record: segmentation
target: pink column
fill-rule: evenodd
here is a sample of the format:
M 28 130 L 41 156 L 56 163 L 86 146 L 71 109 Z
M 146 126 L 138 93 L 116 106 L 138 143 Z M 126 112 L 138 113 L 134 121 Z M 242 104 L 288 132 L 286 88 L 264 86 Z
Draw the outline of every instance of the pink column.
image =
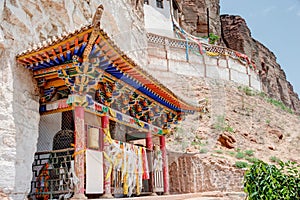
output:
M 102 198 L 113 198 L 111 192 L 111 178 L 110 178 L 107 180 L 105 180 L 105 178 L 107 175 L 109 168 L 108 163 L 109 162 L 105 160 L 105 158 L 103 158 L 104 160 L 103 164 L 104 174 L 104 195 L 103 193 Z M 102 134 L 104 134 L 103 140 L 104 139 L 107 137 L 104 131 L 108 131 L 109 127 L 109 116 L 107 115 L 101 117 L 102 130 Z M 103 144 L 104 144 L 103 150 L 107 155 L 108 153 L 110 144 L 106 141 L 104 140 Z
M 149 151 L 150 149 L 150 154 L 148 156 L 149 172 L 149 177 L 150 177 L 148 181 L 149 191 L 152 192 L 152 195 L 156 195 L 155 194 L 153 191 L 153 177 L 154 179 L 153 174 L 153 157 L 152 159 L 153 153 L 153 149 L 152 134 L 150 130 L 148 133 L 147 131 L 146 138 L 146 147 Z
M 81 106 L 76 106 L 74 112 L 75 133 L 75 152 L 74 165 L 76 176 L 78 177 L 79 181 L 78 185 L 76 185 L 74 193 L 74 195 L 71 199 L 87 199 L 87 198 L 84 193 L 85 191 L 84 185 L 85 181 L 85 171 L 84 173 L 85 165 L 85 156 L 86 140 L 84 126 L 84 108 Z
M 152 137 L 151 131 L 149 131 L 146 135 L 146 148 L 150 150 L 153 150 L 153 146 Z
M 169 194 L 169 183 L 168 176 L 169 178 L 168 169 L 167 153 L 166 149 L 165 136 L 160 136 L 160 147 L 162 154 L 163 168 L 163 172 L 164 188 L 164 194 Z

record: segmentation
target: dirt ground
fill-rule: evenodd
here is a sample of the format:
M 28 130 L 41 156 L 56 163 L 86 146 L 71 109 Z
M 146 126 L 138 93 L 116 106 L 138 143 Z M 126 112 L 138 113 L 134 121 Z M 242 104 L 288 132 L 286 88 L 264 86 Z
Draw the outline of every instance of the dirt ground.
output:
M 124 200 L 144 200 L 142 199 L 149 200 L 245 200 L 246 198 L 246 194 L 244 193 L 238 193 L 230 192 L 232 193 L 212 192 L 205 192 L 203 193 L 191 193 L 187 194 L 171 195 L 152 196 L 134 197 L 123 198 L 119 198 L 117 199 Z M 104 200 L 104 198 L 99 198 L 101 199 L 96 199 L 99 200 Z

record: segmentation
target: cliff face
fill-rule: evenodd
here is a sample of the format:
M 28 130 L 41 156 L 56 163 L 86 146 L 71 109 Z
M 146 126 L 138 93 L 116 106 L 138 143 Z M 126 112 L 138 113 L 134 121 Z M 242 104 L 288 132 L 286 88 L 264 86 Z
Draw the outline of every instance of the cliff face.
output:
M 177 0 L 182 8 L 182 14 L 181 23 L 182 27 L 193 35 L 202 36 L 207 36 L 207 7 L 209 10 L 209 16 L 210 32 L 215 34 L 221 36 L 221 40 L 219 44 L 224 45 L 229 48 L 243 53 L 249 56 L 255 63 L 261 75 L 262 85 L 262 90 L 271 97 L 281 101 L 298 113 L 300 113 L 300 103 L 298 95 L 294 92 L 292 84 L 286 80 L 286 76 L 280 65 L 276 61 L 276 56 L 266 47 L 258 41 L 251 37 L 251 33 L 244 19 L 238 16 L 225 15 L 219 16 L 220 11 L 219 0 Z
M 189 32 L 194 35 L 201 36 L 207 36 L 207 7 L 209 10 L 210 32 L 211 32 L 217 35 L 221 35 L 221 24 L 219 18 L 219 10 L 220 12 L 219 0 L 178 0 L 178 1 L 182 8 L 182 17 L 181 24 L 185 30 L 186 29 Z
M 262 87 L 263 91 L 273 98 L 281 101 L 294 110 L 298 113 L 300 112 L 300 102 L 297 94 L 293 90 L 291 83 L 287 81 L 285 73 L 281 67 L 276 61 L 276 56 L 266 47 L 258 41 L 251 37 L 251 33 L 244 19 L 239 16 L 222 15 L 220 18 L 221 20 L 222 38 L 224 42 L 227 47 L 244 53 L 250 57 L 254 60 L 259 71 L 261 76 L 262 83 Z

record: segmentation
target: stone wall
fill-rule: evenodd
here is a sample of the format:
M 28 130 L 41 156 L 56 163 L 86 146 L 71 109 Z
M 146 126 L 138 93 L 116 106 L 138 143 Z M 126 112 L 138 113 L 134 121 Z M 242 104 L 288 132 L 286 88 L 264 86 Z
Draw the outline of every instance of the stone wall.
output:
M 243 180 L 244 172 L 243 170 L 228 166 L 225 160 L 211 160 L 208 158 L 202 158 L 195 155 L 183 154 L 169 152 L 168 155 L 169 175 L 170 193 L 176 194 L 177 193 L 186 193 L 205 192 L 210 191 L 243 192 Z
M 39 111 L 39 92 L 32 77 L 32 73 L 21 66 L 17 65 L 15 56 L 20 52 L 28 48 L 34 43 L 41 42 L 49 37 L 56 36 L 65 32 L 71 31 L 83 24 L 89 23 L 98 5 L 103 4 L 105 10 L 101 22 L 101 26 L 118 45 L 141 66 L 145 66 L 146 54 L 145 48 L 147 44 L 146 37 L 143 27 L 144 23 L 143 18 L 143 2 L 139 1 L 131 0 L 129 4 L 127 0 L 115 0 L 111 1 L 95 0 L 60 0 L 54 1 L 38 0 L 34 1 L 26 0 L 16 0 L 12 1 L 0 1 L 0 57 L 1 61 L 0 80 L 0 93 L 1 97 L 0 104 L 0 189 L 1 198 L 7 196 L 13 199 L 24 199 L 30 190 L 31 172 L 31 167 L 38 137 Z

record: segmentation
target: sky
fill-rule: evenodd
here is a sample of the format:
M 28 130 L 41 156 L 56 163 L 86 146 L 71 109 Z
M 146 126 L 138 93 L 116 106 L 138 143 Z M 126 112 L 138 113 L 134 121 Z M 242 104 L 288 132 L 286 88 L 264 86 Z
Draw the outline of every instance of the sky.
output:
M 291 82 L 294 88 L 300 97 L 300 43 L 300 0 L 224 0 L 220 0 L 221 14 L 225 14 L 238 15 L 245 19 L 248 26 L 251 32 L 252 37 L 265 45 L 268 49 L 274 53 L 277 58 L 277 61 L 285 72 L 287 77 L 287 80 Z

